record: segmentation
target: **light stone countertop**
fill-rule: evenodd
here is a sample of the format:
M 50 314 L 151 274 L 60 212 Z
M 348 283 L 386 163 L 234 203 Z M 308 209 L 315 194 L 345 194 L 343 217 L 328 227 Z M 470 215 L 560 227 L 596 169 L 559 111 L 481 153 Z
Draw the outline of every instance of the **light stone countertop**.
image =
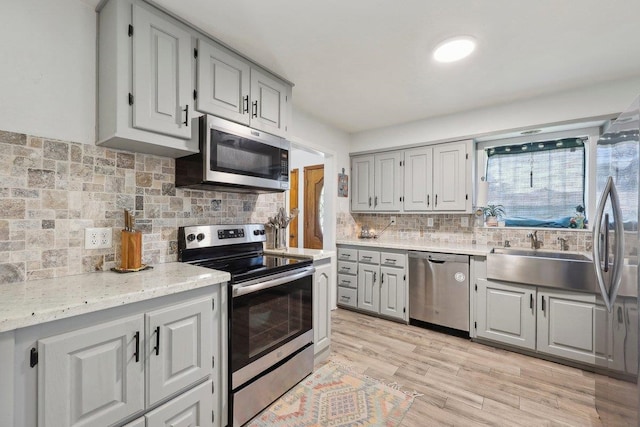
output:
M 493 246 L 470 244 L 452 243 L 402 239 L 386 238 L 383 237 L 378 239 L 358 239 L 358 238 L 338 240 L 335 244 L 342 245 L 347 245 L 362 246 L 376 248 L 383 248 L 407 250 L 411 250 L 435 252 L 456 254 L 486 256 L 490 252 Z
M 179 262 L 154 265 L 153 269 L 132 273 L 121 274 L 109 271 L 14 283 L 0 285 L 0 333 L 45 322 L 92 312 L 212 285 L 229 281 L 231 277 L 228 273 Z
M 310 258 L 316 261 L 332 257 L 336 255 L 336 252 L 334 251 L 311 249 L 299 248 L 288 248 L 286 249 L 266 249 L 263 251 L 267 254 L 282 255 L 292 256 L 293 257 Z

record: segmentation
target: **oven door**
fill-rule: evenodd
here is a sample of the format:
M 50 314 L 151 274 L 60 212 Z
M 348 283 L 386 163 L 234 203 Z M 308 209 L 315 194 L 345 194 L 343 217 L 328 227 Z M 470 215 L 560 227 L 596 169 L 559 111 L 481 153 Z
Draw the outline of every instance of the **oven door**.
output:
M 235 389 L 271 368 L 306 346 L 313 342 L 312 317 L 312 279 L 314 268 L 308 267 L 303 269 L 291 271 L 267 278 L 259 279 L 231 286 L 230 334 L 230 366 L 232 374 L 231 385 Z
M 282 138 L 254 130 L 250 128 L 218 118 L 209 116 L 207 120 L 206 135 L 206 180 L 238 185 L 285 190 L 289 188 L 289 164 L 288 160 L 290 143 Z

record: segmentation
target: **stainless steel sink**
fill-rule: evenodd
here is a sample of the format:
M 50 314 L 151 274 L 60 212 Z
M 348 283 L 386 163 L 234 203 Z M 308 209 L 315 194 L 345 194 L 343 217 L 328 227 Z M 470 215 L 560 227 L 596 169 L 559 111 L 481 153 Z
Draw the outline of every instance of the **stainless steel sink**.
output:
M 591 258 L 588 256 L 580 253 L 564 252 L 554 252 L 550 251 L 509 248 L 495 248 L 490 252 L 493 254 L 512 255 L 541 258 L 548 258 L 566 260 L 572 260 L 590 262 Z
M 487 278 L 497 280 L 572 290 L 594 293 L 598 291 L 592 260 L 583 254 L 566 252 L 553 252 L 549 251 L 507 248 L 495 248 L 487 255 Z

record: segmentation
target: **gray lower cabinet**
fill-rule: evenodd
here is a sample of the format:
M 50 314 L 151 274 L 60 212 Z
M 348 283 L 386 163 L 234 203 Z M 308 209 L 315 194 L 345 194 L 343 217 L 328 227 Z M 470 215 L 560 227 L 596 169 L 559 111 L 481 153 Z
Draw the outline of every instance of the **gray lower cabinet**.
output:
M 532 350 L 536 349 L 536 321 L 535 302 L 536 288 L 532 286 L 505 284 L 485 279 L 477 279 L 476 314 L 476 333 L 478 337 L 489 339 L 511 345 Z
M 603 306 L 597 305 L 595 295 L 526 285 L 498 282 L 485 279 L 476 279 L 476 292 L 475 325 L 477 337 L 512 346 L 591 365 L 597 364 L 598 359 L 609 359 L 610 365 L 619 367 L 624 372 L 624 359 L 629 350 L 625 345 L 625 325 L 627 318 L 638 314 L 626 313 L 622 307 L 614 307 L 614 312 L 611 316 Z M 595 328 L 614 321 L 614 334 L 606 341 L 600 338 L 607 335 L 603 333 L 596 333 Z M 621 328 L 615 329 L 615 322 L 620 322 Z M 609 318 L 603 321 L 602 316 Z M 618 335 L 615 330 L 621 331 Z
M 357 280 L 358 286 L 358 301 L 357 305 L 358 309 L 378 313 L 380 308 L 380 300 L 379 277 L 380 267 L 376 265 L 359 263 Z
M 348 308 L 354 308 L 372 314 L 377 314 L 396 319 L 406 320 L 406 252 L 394 250 L 371 250 L 367 247 L 342 247 L 338 246 L 338 305 Z
M 32 328 L 21 341 L 33 342 L 31 336 L 36 335 L 38 358 L 34 389 L 37 393 L 37 426 L 71 426 L 122 425 L 124 421 L 139 415 L 132 423 L 149 426 L 181 425 L 216 426 L 225 421 L 221 414 L 222 399 L 221 372 L 222 333 L 224 329 L 220 285 L 206 292 L 198 290 L 198 295 L 191 297 L 174 296 L 161 298 L 158 302 L 138 302 L 139 309 L 123 307 L 108 310 L 98 315 L 88 314 L 62 321 L 59 327 L 51 326 Z M 55 333 L 49 336 L 41 337 L 48 329 Z M 24 376 L 23 382 L 29 383 L 31 374 Z M 15 421 L 24 426 L 32 423 Z M 99 321 L 104 316 L 111 320 Z M 89 326 L 78 329 L 83 323 Z
M 332 261 L 330 257 L 325 259 L 314 262 L 315 272 L 313 281 L 313 293 L 314 305 L 313 320 L 314 342 L 314 354 L 317 358 L 321 353 L 328 351 L 330 347 L 331 321 L 330 293 L 331 289 L 332 265 Z

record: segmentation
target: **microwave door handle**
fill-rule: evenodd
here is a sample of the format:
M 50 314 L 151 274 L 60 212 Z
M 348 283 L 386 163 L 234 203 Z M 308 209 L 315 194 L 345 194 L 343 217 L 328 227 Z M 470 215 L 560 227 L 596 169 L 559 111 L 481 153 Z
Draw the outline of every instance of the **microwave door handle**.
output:
M 608 311 L 611 312 L 611 304 L 608 291 L 607 292 L 603 271 L 603 267 L 601 262 L 602 256 L 602 247 L 603 239 L 601 239 L 601 230 L 606 202 L 609 197 L 613 183 L 613 179 L 609 177 L 601 196 L 596 211 L 593 233 L 593 247 L 592 251 L 594 268 L 598 285 L 600 292 Z M 608 228 L 608 223 L 605 227 Z

